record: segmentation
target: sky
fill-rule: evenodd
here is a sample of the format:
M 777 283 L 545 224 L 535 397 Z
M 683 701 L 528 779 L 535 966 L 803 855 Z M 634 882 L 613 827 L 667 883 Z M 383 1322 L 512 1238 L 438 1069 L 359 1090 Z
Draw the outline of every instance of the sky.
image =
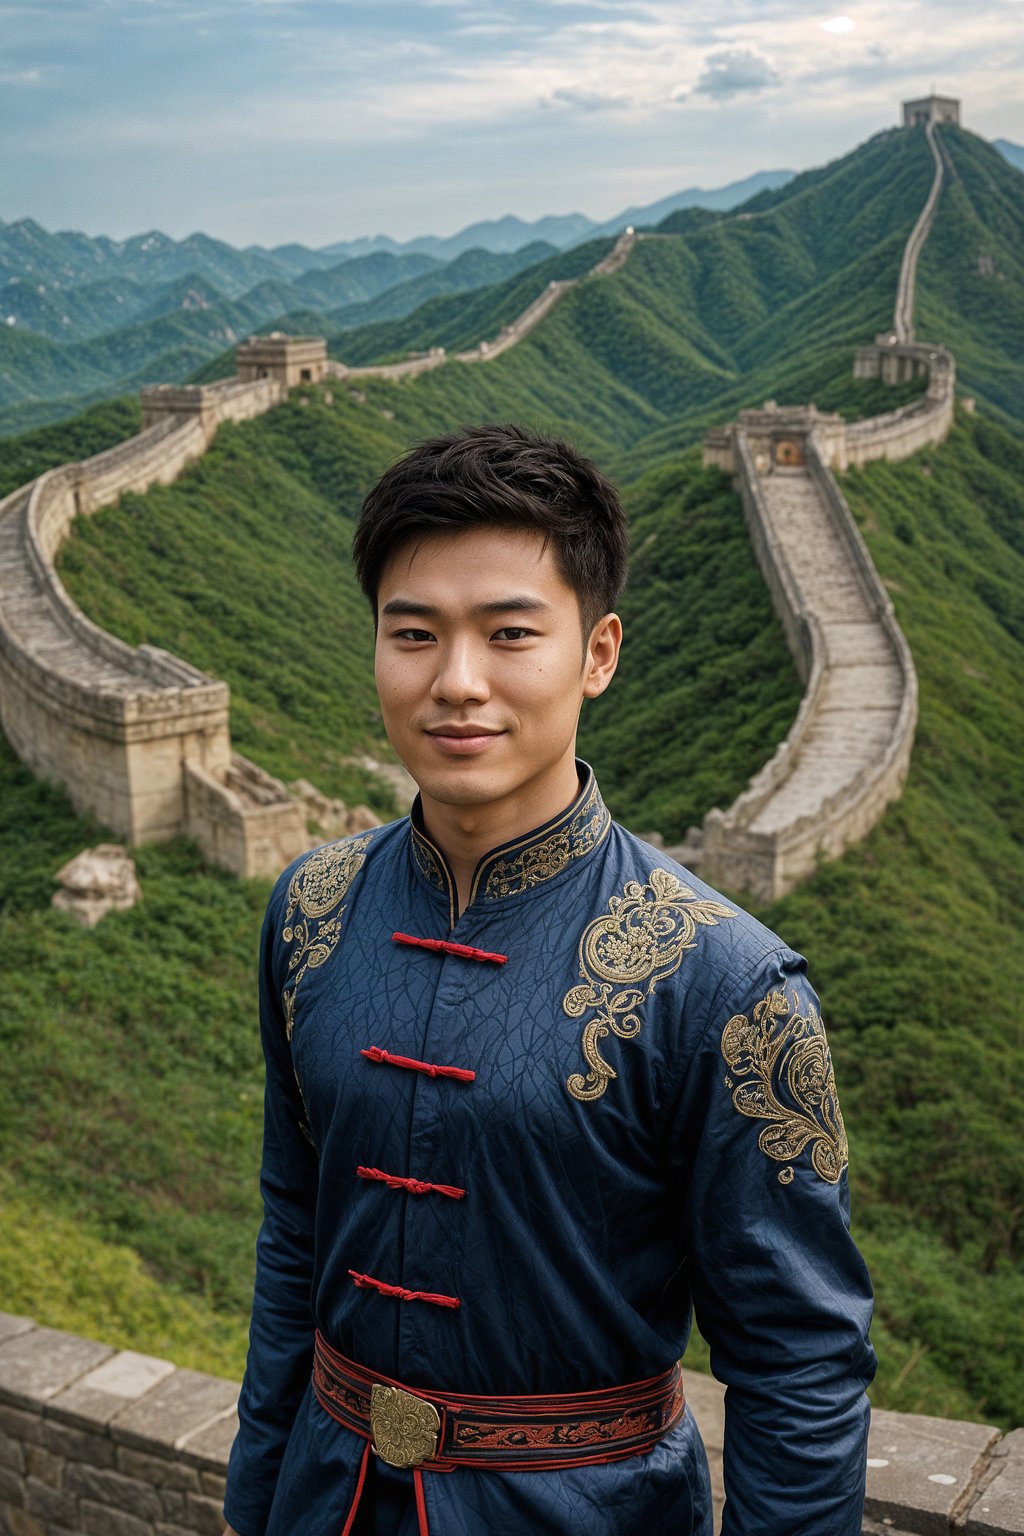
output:
M 352 0 L 0 0 L 0 220 L 34 217 L 42 226 L 121 238 L 157 228 L 178 239 L 198 230 L 238 245 L 323 244 L 383 232 L 400 239 L 453 232 L 478 219 L 581 212 L 599 220 L 690 186 L 717 187 L 762 169 L 804 169 L 839 156 L 898 120 L 900 100 L 936 91 L 963 99 L 963 124 L 985 137 L 1024 142 L 1024 0 L 867 0 L 841 12 L 793 0 Z

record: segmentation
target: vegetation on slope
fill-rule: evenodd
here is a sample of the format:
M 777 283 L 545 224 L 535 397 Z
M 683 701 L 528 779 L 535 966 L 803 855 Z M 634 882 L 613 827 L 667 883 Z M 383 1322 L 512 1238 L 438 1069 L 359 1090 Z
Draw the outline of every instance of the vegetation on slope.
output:
M 670 841 L 680 840 L 712 805 L 728 805 L 787 733 L 802 694 L 764 584 L 752 562 L 748 535 L 735 494 L 719 471 L 701 469 L 697 449 L 680 463 L 651 472 L 629 491 L 633 552 L 630 583 L 620 605 L 626 638 L 613 690 L 585 710 L 579 740 L 581 753 L 597 766 L 604 795 L 616 815 L 639 833 L 658 831 Z
M 59 425 L 42 427 L 4 443 L 0 456 L 0 499 L 48 470 L 69 462 L 85 459 L 112 447 L 141 430 L 141 411 L 137 399 L 123 398 L 104 402 Z
M 920 336 L 945 342 L 956 354 L 959 382 L 981 400 L 992 415 L 1020 433 L 1024 422 L 1024 176 L 987 143 L 965 130 L 949 127 L 939 131 L 940 146 L 947 160 L 947 174 L 937 217 L 919 263 L 916 327 Z

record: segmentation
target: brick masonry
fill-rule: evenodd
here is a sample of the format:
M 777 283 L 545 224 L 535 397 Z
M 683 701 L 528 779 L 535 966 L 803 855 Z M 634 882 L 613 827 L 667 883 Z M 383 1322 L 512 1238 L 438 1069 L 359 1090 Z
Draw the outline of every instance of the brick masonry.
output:
M 0 1313 L 0 1534 L 10 1536 L 222 1536 L 224 1479 L 236 1425 L 237 1384 L 151 1357 L 36 1325 L 31 1319 Z M 1024 1531 L 1024 1428 L 1004 1436 L 992 1426 L 878 1411 L 873 1416 L 869 1445 L 864 1532 L 876 1536 L 1021 1536 Z M 724 1389 L 710 1377 L 687 1374 L 687 1401 L 707 1445 L 715 1496 L 717 1529 L 723 1505 Z

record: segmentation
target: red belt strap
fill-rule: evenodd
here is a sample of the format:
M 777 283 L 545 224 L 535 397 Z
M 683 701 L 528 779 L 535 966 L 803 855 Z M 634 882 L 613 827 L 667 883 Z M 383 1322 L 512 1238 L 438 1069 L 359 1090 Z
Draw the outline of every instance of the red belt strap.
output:
M 391 1464 L 412 1467 L 421 1536 L 428 1536 L 422 1472 L 446 1472 L 462 1466 L 493 1470 L 552 1470 L 604 1463 L 648 1452 L 680 1421 L 686 1407 L 679 1365 L 674 1365 L 656 1377 L 623 1386 L 574 1394 L 492 1397 L 429 1390 L 410 1392 L 396 1381 L 367 1370 L 335 1351 L 318 1331 L 315 1344 L 312 1388 L 322 1408 L 336 1421 L 368 1441 L 352 1508 L 341 1536 L 348 1536 L 361 1495 L 370 1448 Z

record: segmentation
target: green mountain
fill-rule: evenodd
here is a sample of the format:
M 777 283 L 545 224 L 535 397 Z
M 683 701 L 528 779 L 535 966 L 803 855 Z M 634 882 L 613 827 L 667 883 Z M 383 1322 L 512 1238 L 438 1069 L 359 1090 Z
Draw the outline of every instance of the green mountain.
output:
M 470 249 L 416 278 L 410 278 L 388 289 L 377 297 L 360 304 L 345 305 L 330 312 L 329 318 L 336 329 L 347 329 L 409 314 L 430 298 L 443 294 L 460 293 L 492 285 L 538 264 L 556 254 L 554 246 L 542 241 L 535 241 L 511 253 L 492 253 L 479 248 Z
M 628 638 L 615 687 L 586 711 L 580 739 L 620 820 L 672 838 L 737 792 L 788 729 L 801 694 L 725 476 L 699 467 L 699 431 L 766 396 L 872 413 L 911 394 L 851 379 L 852 350 L 890 320 L 901 248 L 932 180 L 923 133 L 891 133 L 765 200 L 752 217 L 683 214 L 673 237 L 641 241 L 620 273 L 579 283 L 528 339 L 489 364 L 447 366 L 417 379 L 303 390 L 267 417 L 222 429 L 211 451 L 173 486 L 126 498 L 79 527 L 60 560 L 65 583 L 92 617 L 128 640 L 161 644 L 231 682 L 236 743 L 270 770 L 355 799 L 371 791 L 352 758 L 385 750 L 369 677 L 370 629 L 346 553 L 358 502 L 379 469 L 413 438 L 463 420 L 516 418 L 570 434 L 622 483 L 633 526 L 634 574 L 622 607 Z M 807 953 L 824 1004 L 849 1133 L 855 1229 L 872 1266 L 878 1300 L 879 1402 L 910 1411 L 1023 1422 L 1022 1151 L 1014 1123 L 1023 1088 L 1017 1009 L 1024 959 L 1015 917 L 1024 885 L 1021 775 L 1024 554 L 1024 458 L 1019 399 L 994 393 L 1014 357 L 997 332 L 1020 317 L 1021 204 L 1004 195 L 1016 172 L 970 134 L 942 133 L 955 170 L 918 276 L 920 334 L 964 306 L 962 375 L 980 402 L 939 449 L 846 476 L 844 488 L 896 608 L 919 669 L 920 723 L 906 791 L 871 836 L 761 916 Z M 7 756 L 0 757 L 0 944 L 21 981 L 4 1009 L 0 1139 L 10 1180 L 0 1188 L 12 1237 L 0 1259 L 4 1305 L 184 1361 L 240 1370 L 255 1228 L 260 1071 L 252 1016 L 251 958 L 265 888 L 202 871 L 187 844 L 139 850 L 145 901 L 87 935 L 48 909 L 53 870 L 98 834 Z M 462 306 L 492 335 L 532 271 L 465 299 L 438 298 L 401 322 L 417 345 L 453 343 Z M 17 473 L 106 445 L 115 419 L 100 413 L 17 443 Z M 983 231 L 994 269 L 976 261 Z M 429 309 L 448 331 L 428 332 Z

